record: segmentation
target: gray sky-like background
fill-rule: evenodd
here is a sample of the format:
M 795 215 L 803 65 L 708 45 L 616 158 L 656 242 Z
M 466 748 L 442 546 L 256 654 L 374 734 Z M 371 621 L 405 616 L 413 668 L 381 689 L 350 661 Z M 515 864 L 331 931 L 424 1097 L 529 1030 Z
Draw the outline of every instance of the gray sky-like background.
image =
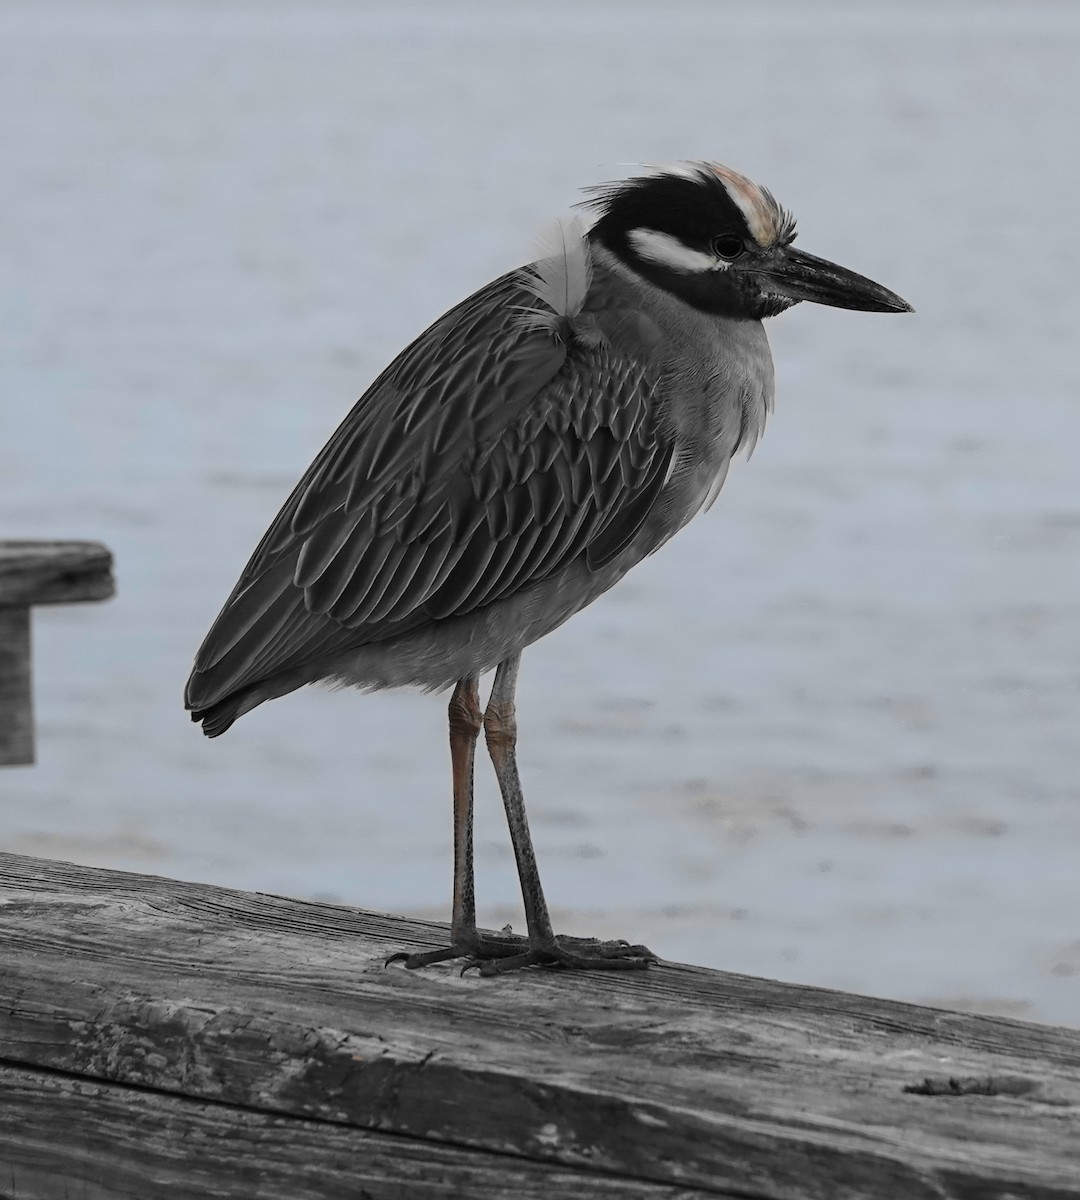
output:
M 800 245 L 878 279 L 917 306 L 912 319 L 799 307 L 770 324 L 778 374 L 778 409 L 750 465 L 738 464 L 716 506 L 597 604 L 525 655 L 520 695 L 522 768 L 542 873 L 560 927 L 647 941 L 663 956 L 769 976 L 1080 1024 L 1080 647 L 1080 397 L 1076 122 L 1080 107 L 1080 11 L 1074 4 L 365 3 L 6 2 L 0 9 L 0 431 L 0 511 L 7 536 L 99 538 L 115 551 L 120 593 L 109 606 L 44 610 L 35 619 L 40 764 L 0 775 L 0 845 L 11 850 L 440 917 L 449 913 L 450 817 L 444 703 L 426 696 L 301 693 L 258 709 L 219 742 L 203 740 L 181 710 L 181 691 L 195 648 L 279 503 L 354 399 L 404 344 L 454 301 L 530 255 L 535 235 L 576 200 L 580 186 L 625 175 L 633 162 L 715 157 L 768 185 L 799 217 Z M 493 783 L 480 771 L 478 893 L 482 924 L 521 923 L 515 873 Z

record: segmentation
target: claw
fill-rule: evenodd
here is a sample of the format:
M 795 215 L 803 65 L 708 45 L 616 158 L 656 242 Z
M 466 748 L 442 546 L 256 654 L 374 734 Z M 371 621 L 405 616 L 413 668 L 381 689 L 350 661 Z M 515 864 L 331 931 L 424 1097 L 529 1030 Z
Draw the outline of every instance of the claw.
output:
M 462 957 L 470 952 L 459 946 L 453 945 L 428 951 L 412 953 L 398 953 L 391 956 L 384 962 L 384 968 L 394 962 L 402 961 L 407 970 L 412 970 L 450 959 Z

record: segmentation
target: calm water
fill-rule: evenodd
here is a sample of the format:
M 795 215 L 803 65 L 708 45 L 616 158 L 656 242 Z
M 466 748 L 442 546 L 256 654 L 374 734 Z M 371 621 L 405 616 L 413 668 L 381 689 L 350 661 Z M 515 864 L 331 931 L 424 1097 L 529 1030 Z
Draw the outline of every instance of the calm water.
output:
M 111 605 L 43 611 L 35 624 L 40 765 L 1 776 L 0 844 L 17 851 L 436 916 L 449 910 L 449 810 L 443 703 L 431 697 L 304 692 L 258 710 L 217 743 L 199 737 L 179 705 L 192 654 L 257 538 L 313 453 L 386 360 L 451 302 L 529 254 L 534 234 L 588 183 L 622 175 L 625 163 L 715 156 L 767 183 L 799 216 L 802 246 L 876 277 L 915 303 L 918 317 L 900 319 L 800 307 L 772 323 L 779 407 L 752 464 L 736 468 L 718 505 L 606 598 L 526 655 L 520 696 L 526 793 L 549 898 L 563 928 L 643 938 L 664 956 L 770 976 L 1080 1024 L 1080 903 L 1078 774 L 1080 542 L 1077 192 L 1080 10 L 1064 4 L 653 5 L 24 3 L 0 9 L 0 116 L 5 216 L 0 228 L 0 511 L 10 536 L 100 538 L 118 557 L 119 596 Z M 515 876 L 494 787 L 483 774 L 479 802 L 481 920 L 520 925 Z

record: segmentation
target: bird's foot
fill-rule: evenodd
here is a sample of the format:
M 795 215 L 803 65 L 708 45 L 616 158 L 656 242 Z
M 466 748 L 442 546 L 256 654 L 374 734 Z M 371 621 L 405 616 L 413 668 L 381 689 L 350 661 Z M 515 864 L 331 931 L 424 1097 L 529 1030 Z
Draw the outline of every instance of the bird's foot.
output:
M 462 938 L 448 946 L 424 952 L 393 954 L 384 965 L 401 962 L 406 969 L 414 969 L 456 958 L 469 959 L 461 973 L 474 968 L 484 977 L 499 975 L 524 967 L 539 966 L 558 968 L 620 970 L 644 969 L 660 960 L 646 946 L 619 940 L 608 941 L 559 935 L 549 941 L 533 944 L 507 927 L 498 933 L 480 932 Z
M 503 974 L 523 967 L 536 966 L 567 969 L 627 970 L 644 969 L 659 961 L 656 955 L 644 945 L 628 943 L 624 940 L 605 941 L 598 939 L 557 935 L 552 940 L 538 944 L 531 944 L 520 953 L 470 962 L 465 969 L 476 968 L 481 976 L 488 977 Z
M 489 961 L 519 956 L 528 949 L 528 941 L 523 937 L 513 933 L 508 925 L 498 933 L 479 931 L 465 935 L 445 947 L 417 953 L 397 953 L 386 959 L 385 966 L 400 962 L 407 969 L 414 969 L 457 958 L 470 959 L 469 966 Z

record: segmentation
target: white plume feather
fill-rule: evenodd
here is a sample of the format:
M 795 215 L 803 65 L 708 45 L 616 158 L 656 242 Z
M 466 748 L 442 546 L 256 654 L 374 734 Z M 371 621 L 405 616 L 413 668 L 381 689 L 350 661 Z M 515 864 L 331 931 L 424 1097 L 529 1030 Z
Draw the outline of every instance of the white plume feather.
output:
M 576 216 L 561 219 L 541 236 L 537 260 L 521 272 L 521 283 L 540 303 L 541 307 L 523 309 L 522 320 L 527 328 L 548 331 L 560 337 L 573 332 L 573 322 L 583 309 L 591 283 L 592 267 L 585 222 Z

